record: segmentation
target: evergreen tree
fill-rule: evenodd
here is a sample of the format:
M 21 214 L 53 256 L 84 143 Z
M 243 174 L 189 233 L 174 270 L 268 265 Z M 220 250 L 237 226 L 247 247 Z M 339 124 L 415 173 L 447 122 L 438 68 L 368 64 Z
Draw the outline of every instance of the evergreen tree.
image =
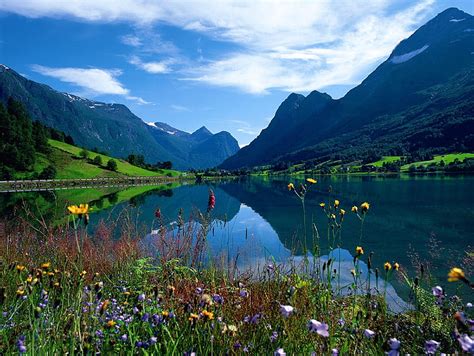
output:
M 48 153 L 50 151 L 48 143 L 47 129 L 39 121 L 35 121 L 33 124 L 33 129 L 32 129 L 34 144 L 36 151 L 37 151 L 44 153 Z
M 111 159 L 107 162 L 107 166 L 106 167 L 108 170 L 115 171 L 117 170 L 117 164 L 115 160 Z

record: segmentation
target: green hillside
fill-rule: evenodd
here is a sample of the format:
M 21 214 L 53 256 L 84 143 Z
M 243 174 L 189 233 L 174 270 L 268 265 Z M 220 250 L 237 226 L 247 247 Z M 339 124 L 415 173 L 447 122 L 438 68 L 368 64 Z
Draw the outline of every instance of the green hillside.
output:
M 178 177 L 180 172 L 173 170 L 169 170 L 163 169 L 155 172 L 132 165 L 124 160 L 118 159 L 105 155 L 93 152 L 89 152 L 88 160 L 80 156 L 82 149 L 78 147 L 59 141 L 49 139 L 48 142 L 52 150 L 47 154 L 41 153 L 37 153 L 37 157 L 32 171 L 15 173 L 15 179 L 29 179 L 40 173 L 48 166 L 53 166 L 57 169 L 56 179 L 76 179 L 106 177 L 137 176 L 147 177 L 156 176 Z M 112 159 L 118 164 L 116 172 L 106 169 L 107 162 Z M 102 163 L 101 165 L 95 165 L 92 161 L 96 156 L 100 156 Z

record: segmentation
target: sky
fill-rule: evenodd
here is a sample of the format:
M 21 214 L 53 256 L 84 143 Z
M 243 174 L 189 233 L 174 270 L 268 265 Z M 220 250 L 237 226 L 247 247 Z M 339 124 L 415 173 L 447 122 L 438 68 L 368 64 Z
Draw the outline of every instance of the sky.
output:
M 469 13 L 474 14 L 474 0 L 376 0 L 238 1 L 64 0 L 0 0 L 0 61 L 31 80 L 47 84 L 57 90 L 99 101 L 121 103 L 146 122 L 164 122 L 189 133 L 205 125 L 211 132 L 228 131 L 244 146 L 250 142 L 267 126 L 281 102 L 293 91 L 306 95 L 313 90 L 329 93 L 333 98 L 339 98 L 359 83 L 388 57 L 397 44 L 434 16 L 449 7 L 457 7 Z

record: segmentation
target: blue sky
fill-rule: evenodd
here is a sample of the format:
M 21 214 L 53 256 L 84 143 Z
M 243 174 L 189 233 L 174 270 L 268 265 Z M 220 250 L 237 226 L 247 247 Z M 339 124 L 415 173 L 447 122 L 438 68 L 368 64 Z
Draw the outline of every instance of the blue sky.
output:
M 363 1 L 344 0 L 326 1 L 251 1 L 247 2 L 213 1 L 81 0 L 0 0 L 0 62 L 35 81 L 47 84 L 58 90 L 68 92 L 99 101 L 123 103 L 146 122 L 162 121 L 185 131 L 192 131 L 204 125 L 214 132 L 225 130 L 231 132 L 241 145 L 248 144 L 269 122 L 281 102 L 292 92 L 307 94 L 313 90 L 325 91 L 337 99 L 359 83 L 379 64 L 386 59 L 397 43 L 444 9 L 454 6 L 473 14 L 474 2 L 470 0 L 436 1 L 379 0 Z

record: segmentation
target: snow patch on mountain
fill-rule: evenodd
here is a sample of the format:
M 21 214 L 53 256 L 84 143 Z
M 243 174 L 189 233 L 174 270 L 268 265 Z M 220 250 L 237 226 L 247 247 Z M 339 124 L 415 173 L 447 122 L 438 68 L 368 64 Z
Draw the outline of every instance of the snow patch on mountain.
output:
M 6 70 L 7 70 L 11 69 L 5 65 L 1 64 L 0 63 L 0 67 L 1 67 Z
M 146 122 L 146 124 L 152 127 L 158 128 L 155 124 L 154 122 Z
M 403 63 L 408 61 L 426 50 L 429 46 L 430 45 L 424 45 L 424 46 L 420 48 L 415 50 L 398 56 L 394 56 L 391 60 L 392 63 L 397 64 Z
M 460 22 L 465 20 L 465 18 L 461 18 L 463 19 L 451 19 L 448 21 L 453 22 Z

